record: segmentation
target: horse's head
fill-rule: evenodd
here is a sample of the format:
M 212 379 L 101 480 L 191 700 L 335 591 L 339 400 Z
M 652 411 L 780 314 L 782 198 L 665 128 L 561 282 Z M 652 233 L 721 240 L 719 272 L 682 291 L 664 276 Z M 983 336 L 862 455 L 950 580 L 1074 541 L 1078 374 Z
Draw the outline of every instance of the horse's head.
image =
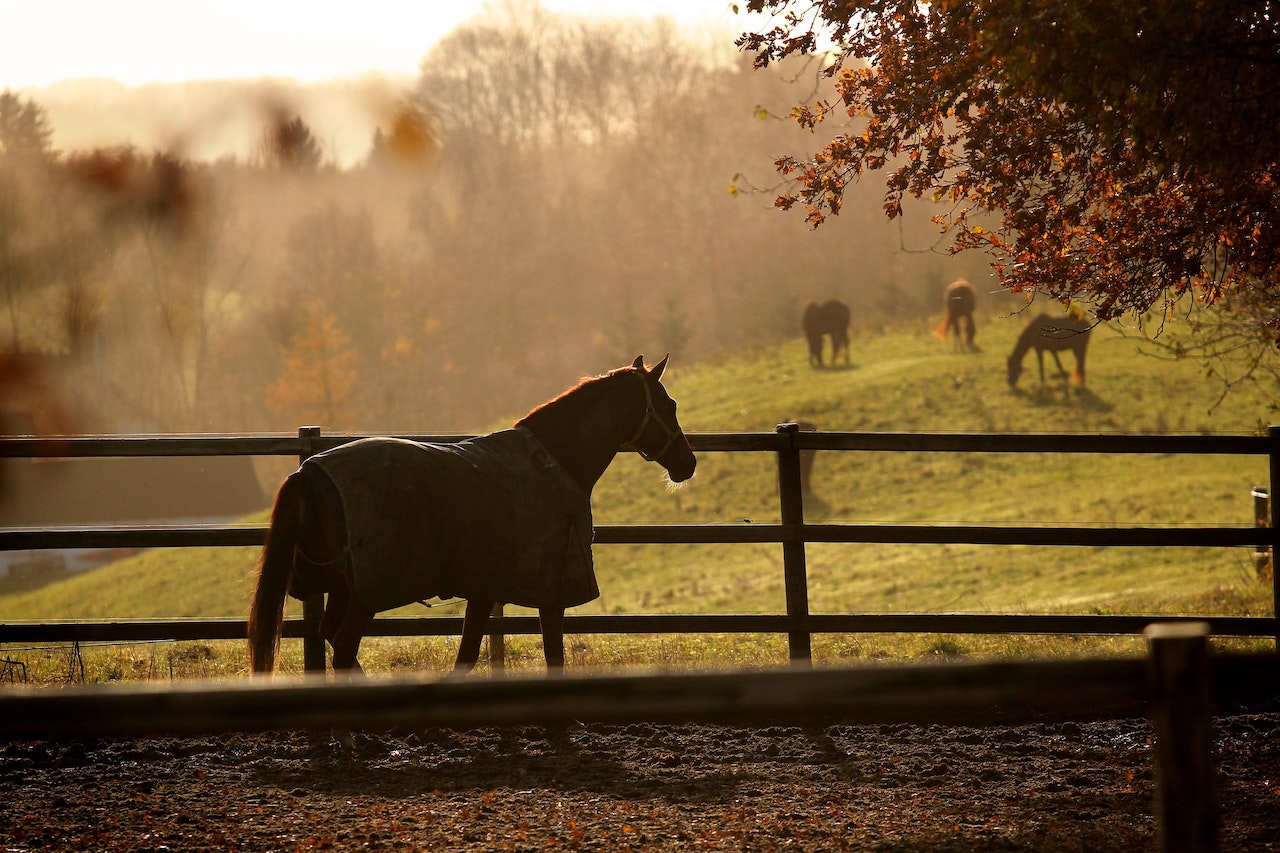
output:
M 623 444 L 624 448 L 636 450 L 645 460 L 658 462 L 667 472 L 673 482 L 683 482 L 694 476 L 696 460 L 677 418 L 677 404 L 669 395 L 660 380 L 669 359 L 669 354 L 650 369 L 644 367 L 643 356 L 637 356 L 632 366 L 643 384 L 644 394 L 644 410 L 630 440 Z
M 1022 359 L 1011 356 L 1007 358 L 1007 380 L 1010 387 L 1012 388 L 1016 387 L 1018 381 L 1023 368 Z

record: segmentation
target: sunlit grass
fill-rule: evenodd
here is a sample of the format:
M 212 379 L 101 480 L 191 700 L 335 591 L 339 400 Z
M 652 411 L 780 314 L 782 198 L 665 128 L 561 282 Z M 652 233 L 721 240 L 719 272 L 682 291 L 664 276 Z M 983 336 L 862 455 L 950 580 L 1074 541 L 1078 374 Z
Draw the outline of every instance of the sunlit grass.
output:
M 771 431 L 778 422 L 807 419 L 823 430 L 962 431 L 1025 433 L 1250 433 L 1274 419 L 1275 383 L 1249 383 L 1215 407 L 1218 388 L 1193 362 L 1160 362 L 1138 356 L 1134 342 L 1101 328 L 1090 345 L 1087 391 L 1054 379 L 1040 386 L 1031 360 L 1019 393 L 1008 390 L 1003 363 L 1022 320 L 983 317 L 977 354 L 955 355 L 920 323 L 886 335 L 855 335 L 851 368 L 813 370 L 800 340 L 703 364 L 674 368 L 666 378 L 688 431 Z M 1252 487 L 1269 482 L 1265 458 L 1065 454 L 818 452 L 805 517 L 819 522 L 1111 526 L 1253 524 Z M 1260 583 L 1246 549 L 813 544 L 806 548 L 810 610 L 814 613 L 1088 613 L 1178 615 L 1272 615 L 1271 586 Z M 171 618 L 244 618 L 252 588 L 257 548 L 160 549 L 36 590 L 0 596 L 0 620 Z M 601 598 L 571 612 L 579 614 L 780 613 L 785 610 L 781 547 L 776 544 L 730 545 L 598 545 L 594 548 Z M 596 523 L 775 523 L 778 519 L 776 461 L 768 454 L 703 453 L 693 482 L 672 493 L 657 468 L 627 454 L 619 458 L 597 487 L 593 501 Z M 42 681 L 244 676 L 243 643 L 206 643 L 40 649 L 0 648 L 0 676 Z M 1131 638 L 819 635 L 812 642 L 817 663 L 895 661 L 1130 652 L 1142 642 Z M 788 659 L 784 636 L 588 636 L 569 639 L 569 666 L 586 669 L 776 665 Z M 455 638 L 368 639 L 362 657 L 372 673 L 446 672 L 453 659 Z M 515 672 L 542 670 L 536 636 L 510 638 L 506 665 Z M 286 672 L 301 669 L 299 645 L 287 640 L 280 663 Z M 430 610 L 431 615 L 459 615 L 460 604 Z M 425 615 L 415 605 L 396 615 Z

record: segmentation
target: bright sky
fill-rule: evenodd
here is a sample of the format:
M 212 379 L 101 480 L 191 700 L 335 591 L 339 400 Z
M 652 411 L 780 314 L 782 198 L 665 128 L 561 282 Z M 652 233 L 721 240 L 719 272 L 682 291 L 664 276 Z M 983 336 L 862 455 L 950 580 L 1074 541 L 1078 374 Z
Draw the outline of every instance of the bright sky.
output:
M 419 60 L 437 40 L 484 8 L 484 0 L 135 0 L 5 0 L 0 7 L 0 89 L 42 86 L 67 78 L 106 77 L 134 86 L 148 82 L 273 76 L 312 81 L 376 72 L 416 75 Z M 737 34 L 749 27 L 747 15 L 731 13 L 732 0 L 541 0 L 552 11 L 646 17 L 663 14 L 683 25 Z

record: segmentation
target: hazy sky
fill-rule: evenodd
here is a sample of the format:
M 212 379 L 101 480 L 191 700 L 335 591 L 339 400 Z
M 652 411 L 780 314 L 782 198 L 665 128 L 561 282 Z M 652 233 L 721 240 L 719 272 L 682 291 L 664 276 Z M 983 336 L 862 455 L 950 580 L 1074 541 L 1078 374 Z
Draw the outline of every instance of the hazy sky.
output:
M 313 81 L 377 71 L 394 74 L 416 74 L 418 61 L 437 39 L 484 8 L 484 0 L 160 0 L 6 0 L 0 18 L 0 89 L 42 86 L 67 78 L 106 77 L 131 85 L 160 81 L 278 76 Z M 541 0 L 551 10 L 627 16 L 668 15 L 684 25 L 736 33 L 748 28 L 748 15 L 731 13 L 731 0 Z

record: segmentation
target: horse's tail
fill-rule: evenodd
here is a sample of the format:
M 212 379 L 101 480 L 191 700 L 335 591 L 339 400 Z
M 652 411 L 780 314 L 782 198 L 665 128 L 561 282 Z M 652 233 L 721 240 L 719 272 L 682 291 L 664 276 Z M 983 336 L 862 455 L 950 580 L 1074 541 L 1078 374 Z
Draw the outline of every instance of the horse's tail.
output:
M 274 667 L 282 627 L 284 603 L 293 566 L 294 552 L 299 533 L 303 479 L 296 471 L 284 481 L 276 497 L 265 542 L 258 565 L 258 578 L 248 618 L 249 663 L 254 673 L 270 672 Z

